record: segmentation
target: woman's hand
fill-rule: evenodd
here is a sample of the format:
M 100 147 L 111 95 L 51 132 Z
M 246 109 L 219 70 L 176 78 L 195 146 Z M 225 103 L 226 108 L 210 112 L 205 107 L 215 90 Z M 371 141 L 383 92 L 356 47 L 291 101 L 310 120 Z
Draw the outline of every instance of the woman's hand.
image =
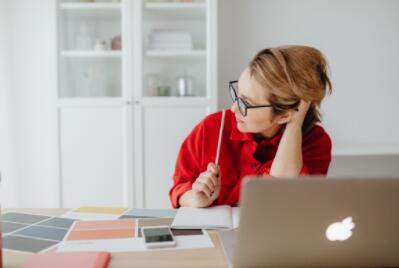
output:
M 221 178 L 220 169 L 213 163 L 208 163 L 207 170 L 200 174 L 192 186 L 192 203 L 193 207 L 207 207 L 211 205 L 218 197 L 220 192 Z
M 308 101 L 301 100 L 299 105 L 298 107 L 298 111 L 294 111 L 292 115 L 291 120 L 286 124 L 289 125 L 293 125 L 297 126 L 302 127 L 304 120 L 309 109 L 311 104 L 311 102 L 306 102 Z
M 298 107 L 298 111 L 291 111 L 291 118 L 288 122 L 285 129 L 282 137 L 279 144 L 277 151 L 270 170 L 270 175 L 276 177 L 297 177 L 300 173 L 303 166 L 302 147 L 302 126 L 307 113 L 310 107 L 311 102 L 301 101 Z

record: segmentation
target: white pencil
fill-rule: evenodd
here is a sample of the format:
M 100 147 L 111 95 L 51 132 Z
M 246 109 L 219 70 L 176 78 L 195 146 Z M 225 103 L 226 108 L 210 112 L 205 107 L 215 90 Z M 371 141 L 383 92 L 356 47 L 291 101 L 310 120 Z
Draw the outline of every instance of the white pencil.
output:
M 218 165 L 220 153 L 221 144 L 223 131 L 225 116 L 225 110 L 222 110 L 222 115 L 220 127 L 218 141 L 217 147 L 216 158 L 215 163 L 217 167 Z

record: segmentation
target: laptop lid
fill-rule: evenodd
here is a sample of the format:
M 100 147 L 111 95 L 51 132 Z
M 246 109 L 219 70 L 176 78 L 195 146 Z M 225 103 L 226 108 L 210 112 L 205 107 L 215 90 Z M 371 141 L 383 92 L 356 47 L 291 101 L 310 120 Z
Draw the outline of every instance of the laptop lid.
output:
M 241 210 L 240 224 L 235 245 L 233 263 L 235 267 L 334 267 L 347 266 L 351 267 L 390 266 L 399 265 L 399 178 L 384 179 L 380 178 L 356 179 L 334 179 L 301 177 L 297 179 L 268 179 L 252 177 L 244 183 L 240 202 Z

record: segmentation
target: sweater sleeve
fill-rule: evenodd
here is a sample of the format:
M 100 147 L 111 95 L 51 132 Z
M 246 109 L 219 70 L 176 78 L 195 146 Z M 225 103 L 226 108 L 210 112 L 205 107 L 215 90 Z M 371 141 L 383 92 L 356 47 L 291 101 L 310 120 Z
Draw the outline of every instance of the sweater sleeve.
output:
M 169 192 L 169 195 L 172 206 L 175 208 L 179 207 L 179 198 L 187 191 L 192 189 L 192 185 L 201 172 L 203 157 L 204 129 L 204 120 L 196 126 L 186 138 L 182 144 L 176 161 L 175 169 L 173 177 L 173 185 Z

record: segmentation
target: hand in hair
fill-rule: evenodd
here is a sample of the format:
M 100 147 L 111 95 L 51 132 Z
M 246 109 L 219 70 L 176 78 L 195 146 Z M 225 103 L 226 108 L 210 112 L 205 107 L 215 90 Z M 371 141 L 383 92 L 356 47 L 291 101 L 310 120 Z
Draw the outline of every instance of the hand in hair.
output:
M 309 109 L 311 105 L 311 102 L 306 102 L 308 101 L 301 100 L 299 105 L 298 107 L 298 111 L 292 111 L 292 115 L 290 120 L 288 123 L 288 124 L 293 125 L 300 127 L 302 127 L 304 120 Z

